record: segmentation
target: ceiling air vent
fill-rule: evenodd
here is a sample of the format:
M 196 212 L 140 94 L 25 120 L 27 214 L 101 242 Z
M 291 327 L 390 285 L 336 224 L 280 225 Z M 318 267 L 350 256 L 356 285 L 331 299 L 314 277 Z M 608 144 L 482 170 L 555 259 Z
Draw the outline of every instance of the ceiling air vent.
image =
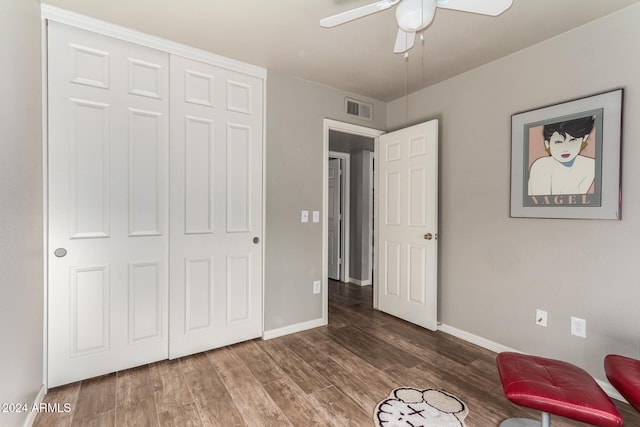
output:
M 372 119 L 373 108 L 371 104 L 366 103 L 349 98 L 345 98 L 345 102 L 346 110 L 347 114 L 363 119 L 371 121 Z

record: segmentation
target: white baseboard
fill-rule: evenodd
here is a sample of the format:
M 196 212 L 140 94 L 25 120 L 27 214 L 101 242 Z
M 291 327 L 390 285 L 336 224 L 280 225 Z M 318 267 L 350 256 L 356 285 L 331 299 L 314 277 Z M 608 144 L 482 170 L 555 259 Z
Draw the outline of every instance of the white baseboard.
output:
M 363 286 L 367 286 L 372 284 L 370 279 L 365 280 L 361 280 L 352 278 L 348 278 L 348 283 L 352 283 L 356 285 Z
M 32 408 L 40 405 L 43 401 L 47 390 L 44 384 L 43 384 L 34 401 L 31 406 Z M 30 411 L 28 416 L 23 425 L 25 427 L 30 427 L 34 424 L 36 417 L 38 413 L 37 411 Z
M 524 353 L 524 352 L 511 348 L 470 333 L 445 324 L 439 324 L 438 330 L 489 350 L 498 353 L 507 351 L 520 353 Z M 596 381 L 609 397 L 623 402 L 628 403 L 612 385 L 608 381 L 596 379 L 594 378 Z
M 509 351 L 512 352 L 522 353 L 522 352 L 495 342 L 445 324 L 438 324 L 438 330 L 461 339 L 497 353 Z
M 276 329 L 263 332 L 262 339 L 267 340 L 307 330 L 327 325 L 326 319 L 319 318 L 309 321 L 291 325 L 284 327 Z

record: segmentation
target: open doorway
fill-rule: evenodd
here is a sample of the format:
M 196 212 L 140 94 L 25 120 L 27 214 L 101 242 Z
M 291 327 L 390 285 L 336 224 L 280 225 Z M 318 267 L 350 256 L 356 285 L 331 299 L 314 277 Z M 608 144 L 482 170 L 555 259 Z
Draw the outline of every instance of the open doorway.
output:
M 336 248 L 340 248 L 341 264 L 340 281 L 364 286 L 372 284 L 374 275 L 373 242 L 374 220 L 373 193 L 374 189 L 373 168 L 377 138 L 385 132 L 378 130 L 336 121 L 325 119 L 324 128 L 324 182 L 323 249 L 323 282 L 326 290 L 331 268 L 331 278 L 335 278 L 335 264 L 330 265 L 330 255 L 335 255 Z M 333 193 L 329 190 L 330 170 L 330 158 L 339 159 L 343 166 L 348 161 L 348 174 L 342 181 L 342 223 L 336 236 L 336 224 L 330 224 L 330 220 L 335 220 L 334 212 L 329 211 L 329 195 Z M 327 307 L 327 293 L 324 294 L 323 317 L 328 320 Z M 336 244 L 335 237 L 341 238 L 340 242 Z M 347 172 L 343 167 L 343 177 Z M 337 163 L 333 162 L 334 168 Z
M 372 284 L 372 229 L 373 189 L 371 163 L 374 156 L 374 142 L 373 138 L 330 130 L 329 141 L 329 168 L 328 175 L 329 197 L 329 233 L 328 237 L 329 263 L 329 277 L 335 280 L 364 286 Z M 336 248 L 339 255 L 336 263 Z M 335 192 L 338 185 L 341 191 Z M 340 274 L 336 275 L 335 270 L 339 270 Z

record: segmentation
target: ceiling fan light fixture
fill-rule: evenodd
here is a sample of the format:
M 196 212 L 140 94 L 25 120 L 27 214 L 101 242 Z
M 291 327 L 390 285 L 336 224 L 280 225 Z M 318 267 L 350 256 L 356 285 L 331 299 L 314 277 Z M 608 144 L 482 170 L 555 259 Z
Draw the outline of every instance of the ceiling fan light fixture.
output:
M 417 32 L 427 27 L 432 21 L 435 15 L 436 5 L 437 4 L 436 0 L 403 0 L 397 7 L 395 12 L 398 25 L 401 29 L 407 32 Z
M 499 16 L 512 5 L 513 0 L 378 0 L 376 2 L 343 12 L 320 20 L 320 26 L 328 28 L 333 27 L 388 9 L 393 6 L 397 5 L 395 12 L 398 29 L 393 53 L 402 53 L 414 47 L 416 33 L 420 32 L 430 25 L 435 16 L 436 8 L 442 8 L 492 16 Z M 424 40 L 421 33 L 421 40 Z

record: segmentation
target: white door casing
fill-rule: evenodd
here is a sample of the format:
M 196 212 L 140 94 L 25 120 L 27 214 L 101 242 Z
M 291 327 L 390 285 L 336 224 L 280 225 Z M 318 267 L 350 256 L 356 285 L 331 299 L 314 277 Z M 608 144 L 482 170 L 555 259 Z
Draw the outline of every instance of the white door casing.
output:
M 329 204 L 328 215 L 328 277 L 333 280 L 340 280 L 341 244 L 341 178 L 342 170 L 340 166 L 342 159 L 329 158 L 328 183 L 328 200 Z
M 52 387 L 82 379 L 166 358 L 168 342 L 167 290 L 168 284 L 168 57 L 166 53 L 59 24 L 50 21 L 48 36 L 49 163 L 48 310 L 48 386 Z
M 263 80 L 253 76 L 233 72 L 225 68 L 173 55 L 171 59 L 171 186 L 170 313 L 170 359 L 262 336 L 262 139 L 262 102 Z
M 377 148 L 378 143 L 378 139 L 380 135 L 384 134 L 384 131 L 348 123 L 325 118 L 323 121 L 323 199 L 322 230 L 322 269 L 322 318 L 320 324 L 325 326 L 328 322 L 328 272 L 327 274 L 328 267 L 328 201 L 328 170 L 330 131 L 333 130 L 373 138 Z M 377 308 L 377 293 L 374 291 L 374 308 Z M 349 223 L 346 219 L 344 222 Z
M 432 330 L 437 330 L 437 235 L 438 120 L 434 120 L 382 135 L 379 140 L 376 170 L 377 179 L 376 194 L 378 226 L 376 235 L 377 267 L 377 303 L 380 310 Z

